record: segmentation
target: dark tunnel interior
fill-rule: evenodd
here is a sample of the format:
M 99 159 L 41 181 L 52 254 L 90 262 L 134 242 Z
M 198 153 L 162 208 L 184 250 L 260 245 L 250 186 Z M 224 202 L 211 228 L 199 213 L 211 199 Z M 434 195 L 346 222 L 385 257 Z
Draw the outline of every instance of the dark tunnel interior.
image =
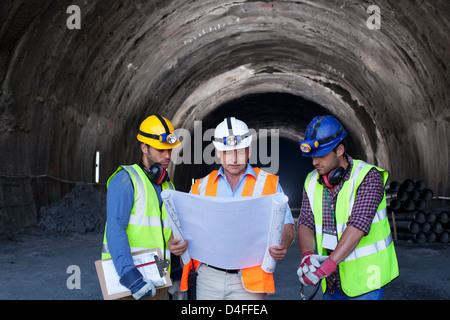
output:
M 256 155 L 250 159 L 250 163 L 279 176 L 284 190 L 289 197 L 291 207 L 296 208 L 300 207 L 303 182 L 306 176 L 313 168 L 311 159 L 303 157 L 299 149 L 299 142 L 304 136 L 304 132 L 308 124 L 315 116 L 328 114 L 327 110 L 316 103 L 288 93 L 267 92 L 248 95 L 226 102 L 219 106 L 212 112 L 205 116 L 202 122 L 202 135 L 208 129 L 215 128 L 225 117 L 235 117 L 245 122 L 252 129 L 256 131 L 260 129 L 267 130 L 268 134 L 258 138 L 255 145 Z M 201 178 L 221 165 L 216 164 L 196 163 L 192 151 L 189 164 L 182 163 L 177 165 L 173 175 L 175 183 L 180 190 L 189 191 L 193 179 Z M 349 136 L 346 142 L 347 152 L 356 158 L 365 159 L 364 148 L 355 148 L 355 141 Z M 211 142 L 205 138 L 202 145 L 202 150 L 207 149 Z M 270 135 L 270 129 L 278 129 L 277 137 Z M 195 139 L 191 139 L 190 150 L 194 150 Z M 270 161 L 277 161 L 276 165 L 271 165 Z M 195 133 L 191 132 L 191 136 Z M 273 143 L 270 139 L 274 139 Z
M 20 1 L 6 0 L 0 4 L 0 159 L 0 228 L 14 228 L 36 224 L 40 208 L 63 197 L 79 182 L 89 183 L 104 191 L 107 179 L 119 165 L 135 163 L 140 155 L 136 135 L 140 123 L 150 114 L 159 113 L 171 120 L 175 127 L 195 137 L 195 123 L 201 123 L 200 144 L 205 149 L 210 142 L 202 140 L 204 134 L 229 115 L 245 121 L 257 133 L 279 134 L 279 175 L 294 208 L 298 206 L 302 180 L 311 167 L 311 160 L 301 157 L 298 145 L 310 120 L 318 114 L 332 114 L 340 120 L 349 133 L 348 150 L 351 155 L 388 170 L 392 180 L 421 179 L 439 196 L 450 195 L 450 101 L 449 84 L 450 5 L 447 0 L 423 1 L 371 1 L 382 11 L 379 28 L 370 27 L 371 12 L 367 1 L 218 1 L 144 0 L 111 2 L 106 0 Z M 212 167 L 211 163 L 173 164 L 168 170 L 178 189 L 188 190 L 193 178 L 204 176 Z M 66 10 L 73 5 L 79 8 L 80 28 L 69 28 L 68 22 L 74 15 Z M 100 153 L 99 182 L 95 181 L 95 158 Z

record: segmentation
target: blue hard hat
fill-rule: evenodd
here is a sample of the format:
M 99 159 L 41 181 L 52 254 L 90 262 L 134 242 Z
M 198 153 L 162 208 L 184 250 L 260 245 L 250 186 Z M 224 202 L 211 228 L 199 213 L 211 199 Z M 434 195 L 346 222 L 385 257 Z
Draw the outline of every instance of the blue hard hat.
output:
M 305 140 L 300 142 L 300 147 L 303 156 L 310 157 L 318 157 L 326 155 L 332 150 L 347 136 L 347 132 L 338 120 L 332 116 L 318 116 L 313 119 L 306 129 Z

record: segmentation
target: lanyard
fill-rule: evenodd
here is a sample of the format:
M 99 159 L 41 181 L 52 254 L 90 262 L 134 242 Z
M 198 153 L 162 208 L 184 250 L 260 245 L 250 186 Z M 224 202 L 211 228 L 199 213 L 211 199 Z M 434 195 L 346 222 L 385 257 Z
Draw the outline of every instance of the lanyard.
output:
M 164 259 L 166 259 L 166 240 L 164 234 L 164 228 L 162 216 L 162 208 L 163 202 L 161 197 L 162 187 L 161 185 L 151 181 L 151 183 L 153 186 L 157 195 L 159 202 L 160 216 L 162 235 L 162 237 L 164 245 Z
M 335 216 L 335 212 L 332 208 L 330 204 L 328 196 L 327 190 L 324 186 L 324 189 L 325 193 L 328 206 L 332 215 L 333 223 L 334 228 L 335 226 L 335 219 L 336 221 Z
M 324 226 L 323 232 L 322 247 L 323 248 L 327 249 L 329 251 L 333 251 L 336 247 L 338 242 L 338 238 L 335 214 L 335 212 L 332 208 L 329 201 L 327 189 L 325 187 L 325 193 L 328 205 L 332 215 L 332 225 L 331 230 L 329 230 L 325 229 L 325 226 L 323 222 L 322 222 Z

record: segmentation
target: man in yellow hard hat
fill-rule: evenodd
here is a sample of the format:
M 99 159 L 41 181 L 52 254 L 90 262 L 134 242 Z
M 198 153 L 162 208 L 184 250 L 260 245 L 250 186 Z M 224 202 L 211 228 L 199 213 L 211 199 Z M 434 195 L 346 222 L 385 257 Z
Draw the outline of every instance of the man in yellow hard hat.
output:
M 149 296 L 154 299 L 169 299 L 168 289 L 155 290 L 155 284 L 151 280 L 145 279 L 132 260 L 132 252 L 153 248 L 160 248 L 164 258 L 170 260 L 170 253 L 167 244 L 171 235 L 171 230 L 167 220 L 167 215 L 160 194 L 162 190 L 175 188 L 166 171 L 171 161 L 172 149 L 179 146 L 180 142 L 171 122 L 160 115 L 152 115 L 145 119 L 140 126 L 137 138 L 140 143 L 141 158 L 138 164 L 120 166 L 107 181 L 107 221 L 103 244 L 102 259 L 112 258 L 115 267 L 120 279 L 120 283 L 129 289 L 136 300 Z

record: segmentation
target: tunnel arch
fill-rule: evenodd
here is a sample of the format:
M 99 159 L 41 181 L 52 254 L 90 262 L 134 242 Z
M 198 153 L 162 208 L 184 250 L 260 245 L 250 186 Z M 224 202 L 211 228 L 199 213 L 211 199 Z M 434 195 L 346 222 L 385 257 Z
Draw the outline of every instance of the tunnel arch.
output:
M 273 113 L 295 113 L 297 118 L 285 117 L 285 121 L 299 121 L 296 125 L 292 122 L 289 130 L 281 129 L 283 135 L 293 139 L 299 139 L 299 133 L 304 132 L 308 123 L 312 120 L 314 116 L 326 113 L 332 114 L 339 118 L 345 126 L 353 130 L 354 134 L 360 134 L 362 141 L 357 145 L 364 146 L 364 152 L 367 156 L 369 161 L 374 161 L 374 152 L 371 144 L 367 143 L 376 132 L 370 132 L 374 127 L 365 128 L 365 125 L 344 98 L 330 89 L 327 85 L 319 84 L 312 80 L 295 74 L 288 74 L 280 71 L 276 73 L 272 72 L 267 73 L 267 67 L 259 68 L 264 71 L 257 71 L 246 66 L 242 66 L 211 79 L 194 90 L 178 109 L 173 118 L 174 126 L 192 130 L 194 121 L 203 119 L 218 107 L 231 104 L 231 101 L 269 93 L 278 93 L 296 96 L 306 101 L 311 101 L 313 106 L 319 110 L 308 112 L 307 107 L 299 113 L 294 102 L 286 106 L 277 104 Z M 281 124 L 264 118 L 264 116 L 259 116 L 255 118 L 267 126 L 274 127 Z M 259 108 L 252 103 L 250 103 L 253 107 Z M 250 123 L 255 122 L 249 119 Z M 255 112 L 250 113 L 255 116 Z M 295 126 L 299 127 L 293 130 Z
M 4 1 L 1 6 L 6 17 L 0 27 L 0 108 L 0 147 L 5 151 L 1 156 L 4 177 L 52 175 L 70 181 L 93 182 L 95 151 L 102 153 L 100 177 L 103 184 L 119 164 L 135 162 L 138 156 L 136 132 L 141 121 L 151 113 L 160 113 L 173 120 L 176 126 L 191 131 L 194 120 L 205 120 L 214 126 L 211 116 L 224 105 L 260 96 L 287 95 L 314 103 L 340 119 L 349 131 L 359 157 L 391 171 L 391 179 L 424 179 L 436 194 L 448 194 L 450 190 L 450 158 L 449 55 L 449 6 L 446 0 L 424 1 L 371 1 L 381 9 L 381 30 L 369 29 L 366 24 L 368 2 L 334 1 L 205 1 L 157 0 L 115 1 L 95 0 L 86 2 L 41 0 L 20 2 Z M 0 203 L 8 218 L 18 216 L 17 210 L 28 210 L 32 203 L 45 204 L 48 182 L 40 180 L 33 185 L 22 177 L 15 188 L 26 197 L 13 205 L 4 201 Z M 261 118 L 253 127 L 281 127 L 283 138 L 294 141 L 301 137 L 303 131 L 289 124 L 295 119 L 278 120 L 271 123 Z M 75 4 L 81 8 L 81 30 L 68 30 L 66 8 Z M 67 186 L 59 185 L 60 190 L 67 191 Z

